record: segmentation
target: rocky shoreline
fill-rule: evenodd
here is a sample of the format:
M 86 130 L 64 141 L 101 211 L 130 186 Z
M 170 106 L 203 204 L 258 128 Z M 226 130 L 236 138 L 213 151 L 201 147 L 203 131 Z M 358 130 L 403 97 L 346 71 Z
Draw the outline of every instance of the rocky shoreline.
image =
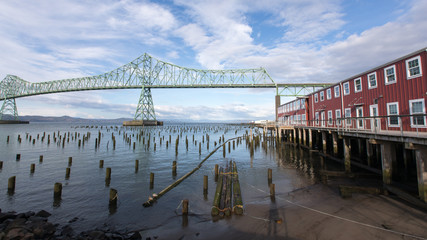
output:
M 100 239 L 115 240 L 138 240 L 142 238 L 139 232 L 123 233 L 118 232 L 107 229 L 97 229 L 76 233 L 70 225 L 60 226 L 61 225 L 49 222 L 48 219 L 51 214 L 49 212 L 42 210 L 36 213 L 31 211 L 23 213 L 10 212 L 2 213 L 0 208 L 0 240 L 16 240 L 21 239 L 25 240 L 38 239 L 66 240 L 69 239 L 96 240 Z M 69 222 L 70 224 L 78 219 L 74 219 Z

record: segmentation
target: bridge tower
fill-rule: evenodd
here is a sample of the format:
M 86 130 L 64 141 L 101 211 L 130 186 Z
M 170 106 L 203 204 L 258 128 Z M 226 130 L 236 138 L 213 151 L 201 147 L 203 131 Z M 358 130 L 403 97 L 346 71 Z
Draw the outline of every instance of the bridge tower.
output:
M 151 90 L 150 88 L 146 88 L 143 84 L 140 97 L 134 118 L 134 120 L 151 120 L 155 121 L 156 119 L 153 101 L 152 99 Z
M 2 106 L 0 110 L 0 120 L 7 120 L 3 117 L 7 114 L 11 115 L 13 118 L 13 120 L 17 121 L 18 119 L 18 113 L 16 105 L 15 98 L 5 98 L 3 102 Z

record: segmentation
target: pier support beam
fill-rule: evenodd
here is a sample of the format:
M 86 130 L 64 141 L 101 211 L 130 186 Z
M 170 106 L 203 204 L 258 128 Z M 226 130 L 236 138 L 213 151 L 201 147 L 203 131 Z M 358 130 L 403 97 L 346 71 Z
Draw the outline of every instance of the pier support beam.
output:
M 312 141 L 312 129 L 308 129 L 308 141 L 309 147 L 311 150 L 313 146 Z
M 350 173 L 351 171 L 351 143 L 350 138 L 344 138 L 344 159 L 345 171 L 346 173 Z
M 388 142 L 382 142 L 381 145 L 381 151 L 382 167 L 383 179 L 383 183 L 387 184 L 391 184 L 392 178 L 392 164 L 394 161 L 395 156 L 396 158 L 396 153 L 392 143 Z
M 416 159 L 417 172 L 418 184 L 419 196 L 422 201 L 427 203 L 427 149 L 423 146 L 422 148 L 418 149 L 415 151 Z
M 332 132 L 333 144 L 333 154 L 336 156 L 338 153 L 338 140 L 339 142 L 338 133 L 336 132 Z
M 372 164 L 373 154 L 373 148 L 372 144 L 368 141 L 366 141 L 366 147 L 367 159 L 367 163 L 370 168 Z
M 325 153 L 326 155 L 327 151 L 327 134 L 329 134 L 325 131 L 323 131 L 321 132 L 322 138 L 322 145 L 323 153 Z

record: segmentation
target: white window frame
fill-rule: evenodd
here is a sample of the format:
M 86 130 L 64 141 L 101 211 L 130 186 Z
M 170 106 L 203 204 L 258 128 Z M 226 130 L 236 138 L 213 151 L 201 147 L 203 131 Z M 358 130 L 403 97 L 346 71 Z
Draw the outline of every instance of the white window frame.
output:
M 327 115 L 328 121 L 328 126 L 332 126 L 333 124 L 333 117 L 332 110 L 329 110 L 328 113 L 328 117 Z
M 336 124 L 337 126 L 341 126 L 341 118 L 340 120 L 341 116 L 341 111 L 340 109 L 336 109 L 335 112 Z
M 376 72 L 372 73 L 371 73 L 367 75 L 368 87 L 368 89 L 373 89 L 377 88 L 378 85 L 377 76 Z M 373 76 L 374 76 L 375 82 L 375 86 L 373 86 L 371 85 L 371 81 L 370 77 Z
M 345 118 L 351 118 L 351 108 L 346 108 L 344 109 L 345 113 Z M 345 121 L 346 126 L 351 126 L 352 120 L 353 119 L 346 119 L 346 123 Z M 348 117 L 347 114 L 347 113 L 349 113 Z
M 350 83 L 349 82 L 345 82 L 344 84 L 343 82 L 343 89 L 344 95 L 349 95 L 350 93 Z M 348 88 L 348 92 L 346 92 L 346 88 L 347 90 Z M 346 87 L 347 85 L 347 88 Z
M 306 125 L 306 114 L 302 114 L 301 116 L 301 120 L 302 124 Z
M 325 91 L 327 92 L 326 96 L 328 100 L 332 98 L 331 88 L 330 88 Z
M 318 95 L 316 92 L 314 95 L 314 99 L 315 103 L 318 103 Z
M 360 92 L 363 90 L 362 85 L 362 78 L 360 77 L 355 79 L 354 80 L 355 93 Z M 356 83 L 359 79 L 360 81 L 360 90 L 357 90 L 357 83 Z
M 389 102 L 391 103 L 387 103 L 387 116 L 389 116 L 388 119 L 388 126 L 391 127 L 400 127 L 400 119 L 398 116 L 397 119 L 398 123 L 396 124 L 392 124 L 391 121 L 390 116 L 399 115 L 399 107 L 398 102 Z M 390 108 L 388 107 L 392 105 L 396 105 L 396 109 L 397 113 L 395 114 L 391 114 L 390 112 Z
M 414 114 L 413 111 L 412 107 L 412 103 L 417 102 L 422 102 L 422 106 L 423 110 L 421 113 L 421 114 L 425 114 L 425 102 L 423 98 L 421 99 L 417 99 L 409 100 L 409 103 L 410 115 Z M 426 116 L 423 116 L 424 125 L 414 125 L 413 122 L 413 118 L 411 115 L 410 119 L 411 123 L 411 127 L 414 128 L 425 128 L 426 126 Z
M 321 91 L 320 93 L 319 91 L 320 101 L 324 101 L 324 91 Z
M 356 115 L 357 119 L 356 124 L 358 129 L 364 129 L 364 122 L 363 115 L 364 117 L 363 110 L 363 106 L 358 106 L 360 107 L 356 107 Z M 359 114 L 359 109 L 361 109 L 361 114 Z M 362 119 L 359 119 L 360 118 Z
M 421 60 L 420 56 L 415 56 L 417 57 L 414 57 L 410 59 L 406 60 L 406 63 L 405 66 L 406 64 L 407 79 L 411 79 L 416 78 L 422 76 Z M 411 67 L 410 69 L 408 65 L 409 63 L 410 62 L 415 60 L 418 60 L 418 63 L 419 73 L 415 75 L 410 75 L 410 73 Z
M 384 73 L 385 85 L 388 85 L 393 84 L 397 82 L 397 78 L 396 69 L 395 65 L 393 65 L 384 69 Z M 388 69 L 393 69 L 393 71 L 394 81 L 388 81 L 388 76 L 390 75 L 387 75 L 387 70 L 390 70 Z
M 336 98 L 340 97 L 340 92 L 339 85 L 335 86 L 334 87 L 334 97 Z

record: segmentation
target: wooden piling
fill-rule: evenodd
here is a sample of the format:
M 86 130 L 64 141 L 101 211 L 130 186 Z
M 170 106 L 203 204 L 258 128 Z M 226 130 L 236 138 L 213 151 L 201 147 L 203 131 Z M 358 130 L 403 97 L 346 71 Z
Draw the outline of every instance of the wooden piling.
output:
M 269 186 L 272 182 L 272 169 L 269 168 L 268 171 L 268 184 Z
M 151 172 L 150 175 L 150 189 L 153 189 L 154 185 L 154 173 Z
M 3 165 L 3 161 L 0 161 L 0 171 L 2 169 Z
M 243 205 L 241 193 L 240 185 L 238 177 L 238 173 L 236 164 L 233 160 L 232 166 L 233 164 L 233 172 L 232 170 L 233 176 L 233 201 L 234 199 L 233 206 L 233 210 L 234 214 L 238 215 L 242 215 L 243 213 Z
M 111 168 L 106 168 L 106 174 L 105 178 L 106 180 L 110 180 L 111 178 Z
M 109 199 L 109 206 L 116 206 L 117 204 L 117 200 L 118 196 L 117 191 L 116 189 L 110 188 Z
M 204 175 L 203 190 L 204 195 L 206 195 L 208 192 L 208 176 L 206 175 Z
M 137 173 L 139 169 L 139 160 L 135 160 L 135 173 Z
M 99 163 L 99 168 L 103 168 L 104 164 L 104 160 L 100 160 Z
M 217 216 L 220 212 L 220 201 L 222 193 L 223 178 L 221 177 L 218 179 L 216 191 L 214 197 L 213 205 L 211 209 L 211 215 L 213 216 Z M 222 166 L 219 171 L 221 174 L 222 172 Z
M 219 181 L 218 180 L 219 171 L 218 168 L 218 164 L 215 164 L 215 172 L 214 170 L 215 174 L 215 182 Z
M 32 175 L 35 171 L 35 165 L 36 164 L 32 163 L 30 168 L 30 172 Z
M 269 186 L 270 190 L 270 197 L 273 197 L 274 199 L 275 195 L 275 184 L 270 184 L 270 188 Z
M 176 176 L 177 172 L 177 161 L 173 161 L 172 170 L 172 175 L 175 176 Z
M 10 137 L 8 134 L 7 139 L 7 143 L 9 143 Z
M 16 154 L 16 161 L 19 161 L 21 158 L 21 154 Z
M 9 193 L 13 193 L 15 190 L 16 176 L 13 176 L 9 178 L 8 181 L 8 191 Z
M 65 178 L 68 179 L 70 178 L 70 174 L 71 168 L 69 167 L 67 168 L 66 169 L 66 173 Z
M 188 215 L 189 201 L 188 199 L 184 199 L 182 205 L 182 214 L 184 215 Z
M 39 158 L 39 163 L 42 163 L 43 161 L 43 155 L 40 155 Z
M 56 199 L 60 199 L 62 194 L 62 183 L 55 183 L 54 186 L 54 198 Z

